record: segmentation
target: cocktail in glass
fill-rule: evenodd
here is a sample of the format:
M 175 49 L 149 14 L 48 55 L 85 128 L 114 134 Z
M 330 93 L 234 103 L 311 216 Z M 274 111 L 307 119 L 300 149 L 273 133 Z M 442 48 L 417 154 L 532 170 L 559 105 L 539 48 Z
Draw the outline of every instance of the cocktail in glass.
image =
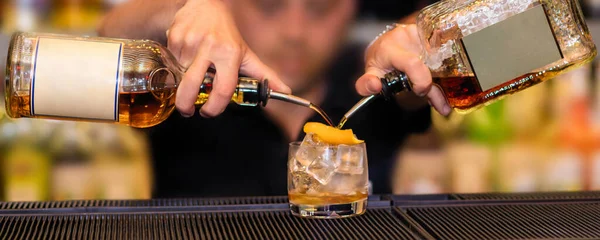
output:
M 363 214 L 366 208 L 368 195 L 368 168 L 365 142 L 351 145 L 339 144 L 328 144 L 320 141 L 314 135 L 309 133 L 303 142 L 294 142 L 289 145 L 288 168 L 288 192 L 291 211 L 293 215 L 312 218 L 337 218 L 354 216 Z

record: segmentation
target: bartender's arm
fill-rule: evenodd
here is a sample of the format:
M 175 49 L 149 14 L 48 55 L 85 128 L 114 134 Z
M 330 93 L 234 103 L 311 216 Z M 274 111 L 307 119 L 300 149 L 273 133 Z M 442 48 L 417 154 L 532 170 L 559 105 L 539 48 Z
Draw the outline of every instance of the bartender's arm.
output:
M 260 61 L 243 40 L 226 5 L 221 0 L 131 0 L 112 10 L 105 18 L 99 28 L 100 36 L 142 39 L 166 40 L 168 48 L 181 65 L 187 70 L 178 88 L 176 96 L 176 108 L 184 116 L 188 117 L 194 115 L 198 91 L 208 68 L 212 66 L 216 69 L 216 79 L 209 99 L 200 110 L 200 114 L 205 117 L 214 117 L 223 112 L 228 104 L 235 90 L 239 73 L 258 79 L 269 79 L 270 87 L 275 90 L 288 93 L 290 89 L 282 82 L 275 72 Z

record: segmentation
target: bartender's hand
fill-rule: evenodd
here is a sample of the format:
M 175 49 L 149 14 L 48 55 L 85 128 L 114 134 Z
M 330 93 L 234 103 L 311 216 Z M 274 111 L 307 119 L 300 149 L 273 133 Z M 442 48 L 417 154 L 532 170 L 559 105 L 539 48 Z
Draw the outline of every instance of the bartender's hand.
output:
M 205 117 L 213 117 L 221 114 L 230 102 L 238 81 L 238 72 L 260 80 L 268 78 L 271 89 L 287 93 L 292 91 L 279 78 L 274 71 L 261 62 L 255 54 L 248 47 L 242 38 L 226 5 L 221 0 L 187 0 L 184 6 L 177 11 L 172 24 L 167 32 L 168 42 L 168 48 L 187 70 L 177 91 L 176 100 L 176 107 L 182 115 L 188 117 L 193 115 L 195 110 L 194 104 L 197 99 L 199 90 L 206 72 L 210 66 L 214 66 L 217 72 L 215 78 L 213 89 L 207 102 L 200 110 L 200 114 Z
M 432 85 L 432 77 L 428 68 L 419 57 L 420 51 L 420 44 L 416 25 L 412 24 L 410 25 L 401 25 L 390 31 L 384 34 L 372 43 L 368 48 L 366 54 L 366 65 L 365 74 L 359 78 L 356 84 L 356 88 L 359 94 L 366 96 L 379 93 L 382 88 L 380 80 L 385 74 L 396 69 L 407 74 L 412 84 L 414 93 L 419 96 L 428 98 L 430 104 L 442 115 L 446 116 L 452 111 L 439 88 Z

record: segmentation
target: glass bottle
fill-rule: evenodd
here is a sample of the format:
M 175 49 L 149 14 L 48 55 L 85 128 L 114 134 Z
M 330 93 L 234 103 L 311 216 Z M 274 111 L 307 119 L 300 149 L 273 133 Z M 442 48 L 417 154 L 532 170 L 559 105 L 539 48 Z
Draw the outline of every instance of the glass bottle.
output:
M 432 73 L 433 81 L 443 92 L 449 104 L 456 112 L 467 113 L 563 73 L 592 61 L 597 54 L 596 48 L 584 19 L 578 0 L 442 0 L 423 9 L 417 19 L 417 26 L 422 48 L 421 58 Z M 384 87 L 380 95 L 387 97 L 402 91 L 411 91 L 409 78 L 401 71 L 393 71 L 381 79 Z M 365 105 L 373 96 L 358 102 L 357 106 Z M 354 108 L 346 115 L 351 115 L 358 108 Z
M 140 128 L 155 126 L 168 118 L 175 108 L 175 94 L 185 70 L 165 47 L 156 42 L 148 40 L 134 40 L 91 37 L 84 37 L 39 33 L 31 33 L 17 32 L 12 36 L 7 59 L 5 90 L 6 107 L 8 116 L 15 118 L 25 117 L 102 122 L 113 122 Z M 261 81 L 252 78 L 240 77 L 231 101 L 239 105 L 248 106 L 265 105 L 270 98 L 289 102 L 311 108 L 318 112 L 318 108 L 306 100 L 290 95 L 270 90 L 267 80 Z M 205 103 L 211 92 L 215 71 L 208 71 L 204 78 L 196 103 L 199 106 Z
M 467 112 L 549 79 L 593 60 L 597 53 L 582 13 L 578 0 L 445 0 L 432 5 L 421 12 L 417 21 L 420 37 L 423 47 L 423 59 L 432 72 L 434 83 L 442 89 L 450 105 L 458 111 Z

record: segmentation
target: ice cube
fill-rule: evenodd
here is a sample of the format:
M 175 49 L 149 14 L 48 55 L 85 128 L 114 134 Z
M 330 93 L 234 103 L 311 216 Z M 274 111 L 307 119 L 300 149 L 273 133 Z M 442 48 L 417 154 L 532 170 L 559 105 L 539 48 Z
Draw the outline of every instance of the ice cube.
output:
M 457 12 L 456 22 L 461 30 L 463 36 L 467 36 L 499 22 L 528 9 L 535 0 L 506 0 L 502 1 L 481 1 L 479 6 L 473 6 L 479 8 L 475 11 L 471 10 L 470 14 L 463 14 L 466 10 Z
M 353 174 L 362 174 L 364 170 L 363 165 L 364 155 L 363 148 L 357 146 L 339 145 L 337 151 L 335 162 L 336 169 L 334 170 L 338 173 Z
M 295 157 L 290 163 L 290 164 L 289 168 L 290 172 L 305 171 L 306 169 L 306 167 L 301 164 Z
M 360 175 L 352 174 L 336 173 L 332 178 L 328 184 L 324 187 L 322 191 L 330 193 L 345 195 L 349 195 L 354 194 L 357 192 L 366 192 L 367 186 L 367 181 Z
M 319 158 L 323 154 L 326 149 L 326 144 L 322 142 L 312 134 L 308 133 L 300 145 L 296 153 L 296 160 L 304 166 L 309 166 L 315 159 Z
M 326 185 L 331 179 L 335 172 L 336 166 L 335 168 L 334 158 L 328 157 L 326 153 L 325 154 L 316 159 L 308 166 L 306 172 L 309 174 L 321 184 Z M 331 151 L 326 151 L 327 153 Z
M 303 142 L 304 144 L 315 145 L 326 145 L 326 143 L 322 142 L 315 134 L 311 133 L 307 133 L 304 139 L 303 138 Z
M 307 172 L 303 171 L 296 171 L 291 173 L 292 177 L 292 184 L 293 184 L 292 188 L 297 192 L 303 194 L 307 193 L 307 191 L 311 190 L 315 190 L 321 186 L 318 181 L 317 181 L 310 175 Z

